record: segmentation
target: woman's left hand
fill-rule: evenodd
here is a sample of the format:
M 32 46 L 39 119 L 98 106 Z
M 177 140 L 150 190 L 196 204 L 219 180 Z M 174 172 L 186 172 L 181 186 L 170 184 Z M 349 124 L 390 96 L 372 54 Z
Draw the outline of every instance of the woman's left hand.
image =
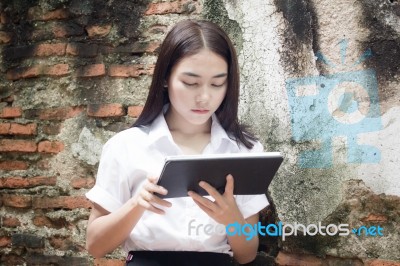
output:
M 193 191 L 189 191 L 188 194 L 195 202 L 199 207 L 218 223 L 226 225 L 237 222 L 241 223 L 245 220 L 239 209 L 237 205 L 233 194 L 234 186 L 234 181 L 233 176 L 229 174 L 226 178 L 227 180 L 224 193 L 222 195 L 212 186 L 206 182 L 202 181 L 199 184 L 215 201 L 209 199 L 201 196 Z

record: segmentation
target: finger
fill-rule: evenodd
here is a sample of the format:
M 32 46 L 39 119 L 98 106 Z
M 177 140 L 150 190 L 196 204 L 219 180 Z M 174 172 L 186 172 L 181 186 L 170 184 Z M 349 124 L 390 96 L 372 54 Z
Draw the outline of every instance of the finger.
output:
M 146 210 L 151 211 L 158 214 L 165 214 L 165 211 L 161 209 L 154 206 L 147 201 L 142 198 L 141 198 L 138 200 L 138 204 L 145 208 Z
M 197 204 L 202 206 L 210 210 L 210 211 L 214 211 L 216 209 L 217 205 L 212 201 L 204 197 L 203 197 L 196 193 L 192 191 L 189 191 L 188 194 Z
M 171 207 L 172 205 L 172 203 L 166 200 L 162 199 L 157 196 L 153 194 L 151 194 L 150 202 L 153 203 L 155 203 L 159 205 L 167 207 Z
M 167 195 L 168 191 L 163 187 L 155 184 L 154 183 L 146 182 L 144 185 L 144 189 L 149 192 L 152 193 L 158 193 L 162 195 Z
M 196 205 L 201 209 L 210 216 L 211 214 L 212 216 L 213 211 L 206 207 L 198 201 L 195 199 L 192 200 L 196 203 Z
M 154 176 L 151 176 L 147 177 L 147 178 L 150 183 L 156 184 L 157 183 L 159 178 Z
M 148 191 L 144 190 L 141 193 L 141 198 L 148 202 L 152 204 L 155 203 L 161 205 L 161 206 L 170 207 L 173 205 L 168 201 L 162 199 L 156 195 Z
M 234 180 L 232 175 L 230 174 L 228 175 L 227 175 L 226 179 L 227 183 L 226 181 L 225 192 L 223 193 L 229 196 L 233 196 L 234 186 Z
M 221 194 L 212 186 L 206 182 L 204 181 L 200 181 L 199 184 L 200 188 L 201 187 L 208 192 L 208 194 L 214 198 L 217 202 L 221 198 Z

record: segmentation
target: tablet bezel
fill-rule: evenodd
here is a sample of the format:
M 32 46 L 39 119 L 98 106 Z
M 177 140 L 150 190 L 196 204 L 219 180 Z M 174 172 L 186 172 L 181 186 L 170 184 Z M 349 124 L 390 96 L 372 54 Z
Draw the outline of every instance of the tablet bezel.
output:
M 166 198 L 187 197 L 187 191 L 192 190 L 204 196 L 209 194 L 197 184 L 201 181 L 205 181 L 212 185 L 222 194 L 224 190 L 226 182 L 226 176 L 231 173 L 234 178 L 234 195 L 249 195 L 262 194 L 266 193 L 267 189 L 280 166 L 283 160 L 283 156 L 278 152 L 263 152 L 261 153 L 240 153 L 201 155 L 194 155 L 172 156 L 167 157 L 161 174 L 157 184 L 164 187 L 168 190 L 168 195 L 164 195 L 156 194 L 161 198 Z

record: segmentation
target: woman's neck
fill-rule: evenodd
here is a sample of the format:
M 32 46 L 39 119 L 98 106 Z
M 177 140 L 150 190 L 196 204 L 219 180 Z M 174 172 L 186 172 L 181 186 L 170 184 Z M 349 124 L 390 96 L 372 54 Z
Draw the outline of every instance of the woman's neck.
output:
M 165 119 L 169 129 L 172 132 L 178 132 L 183 135 L 193 136 L 194 135 L 201 134 L 199 135 L 205 134 L 209 134 L 211 131 L 211 127 L 212 119 L 210 118 L 207 122 L 203 124 L 197 125 L 192 124 L 184 120 L 182 117 L 177 117 L 180 115 L 174 113 L 170 110 L 169 109 L 165 115 Z
M 165 118 L 173 139 L 175 143 L 179 146 L 183 154 L 201 154 L 210 141 L 211 137 L 211 117 L 206 123 L 199 125 L 194 125 L 185 121 L 184 119 L 177 119 L 172 112 L 166 111 Z

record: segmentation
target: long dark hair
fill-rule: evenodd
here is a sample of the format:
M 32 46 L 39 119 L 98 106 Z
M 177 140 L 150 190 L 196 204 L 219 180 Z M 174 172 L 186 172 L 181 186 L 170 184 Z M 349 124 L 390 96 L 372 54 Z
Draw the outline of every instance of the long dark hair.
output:
M 202 49 L 206 48 L 219 55 L 226 60 L 228 67 L 228 81 L 226 94 L 224 99 L 220 106 L 215 113 L 221 125 L 232 139 L 243 144 L 248 148 L 252 148 L 256 139 L 253 135 L 248 132 L 245 126 L 240 124 L 237 117 L 238 113 L 239 91 L 239 69 L 235 50 L 227 34 L 217 25 L 209 21 L 197 20 L 185 20 L 178 23 L 172 28 L 163 41 L 155 67 L 147 99 L 142 113 L 133 125 L 134 127 L 138 127 L 150 124 L 159 114 L 166 103 L 170 103 L 168 93 L 164 86 L 170 76 L 171 70 L 179 61 L 186 57 L 197 53 Z

